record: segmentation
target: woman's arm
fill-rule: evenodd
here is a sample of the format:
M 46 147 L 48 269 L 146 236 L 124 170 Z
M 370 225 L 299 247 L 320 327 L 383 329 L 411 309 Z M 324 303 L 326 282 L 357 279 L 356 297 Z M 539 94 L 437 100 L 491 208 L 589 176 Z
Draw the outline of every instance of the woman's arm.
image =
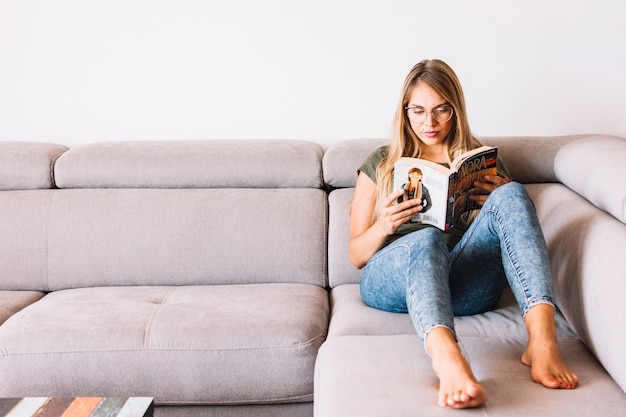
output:
M 360 173 L 357 180 L 350 216 L 350 230 L 349 257 L 354 266 L 360 269 L 367 263 L 371 256 L 379 250 L 389 235 L 393 234 L 403 224 L 407 222 L 418 212 L 422 209 L 421 201 L 413 199 L 399 204 L 395 203 L 397 198 L 405 192 L 401 189 L 395 191 L 385 198 L 381 205 L 377 221 L 373 223 L 372 220 L 376 203 L 376 185 L 366 174 Z

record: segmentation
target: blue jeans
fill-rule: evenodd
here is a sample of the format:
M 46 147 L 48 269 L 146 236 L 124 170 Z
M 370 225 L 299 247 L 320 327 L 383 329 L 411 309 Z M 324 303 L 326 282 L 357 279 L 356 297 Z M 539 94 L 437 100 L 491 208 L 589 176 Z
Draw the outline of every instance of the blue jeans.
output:
M 362 298 L 367 305 L 384 311 L 409 313 L 416 330 L 423 343 L 429 331 L 437 327 L 446 327 L 454 333 L 454 315 L 471 315 L 485 312 L 495 307 L 508 281 L 521 310 L 522 316 L 533 306 L 544 303 L 554 306 L 553 286 L 547 248 L 532 201 L 521 184 L 512 182 L 497 188 L 492 192 L 476 218 L 455 247 L 449 249 L 439 229 L 430 227 L 408 234 L 384 247 L 374 254 L 364 268 L 360 285 Z

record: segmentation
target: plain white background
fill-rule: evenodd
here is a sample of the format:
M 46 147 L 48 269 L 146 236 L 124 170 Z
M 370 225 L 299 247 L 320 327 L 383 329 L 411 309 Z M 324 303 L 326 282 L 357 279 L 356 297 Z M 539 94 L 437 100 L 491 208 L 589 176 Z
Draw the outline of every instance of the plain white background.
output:
M 453 67 L 464 85 L 471 127 L 478 136 L 547 135 L 598 133 L 626 136 L 626 3 L 621 0 L 528 0 L 519 2 L 502 0 L 323 0 L 309 1 L 287 0 L 0 0 L 0 141 L 48 141 L 73 146 L 91 142 L 112 140 L 251 139 L 305 139 L 328 145 L 351 138 L 387 137 L 404 77 L 415 63 L 424 58 L 441 58 Z

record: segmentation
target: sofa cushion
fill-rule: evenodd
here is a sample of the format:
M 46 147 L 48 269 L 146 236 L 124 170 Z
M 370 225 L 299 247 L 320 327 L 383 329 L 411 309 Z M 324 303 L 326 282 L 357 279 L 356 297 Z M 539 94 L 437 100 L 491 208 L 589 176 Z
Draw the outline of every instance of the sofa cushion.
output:
M 50 205 L 54 190 L 33 190 L 17 191 L 0 192 L 0 290 L 23 290 L 46 291 L 48 287 L 46 277 L 47 228 L 48 224 Z
M 622 417 L 626 407 L 626 397 L 618 385 L 609 377 L 580 340 L 573 338 L 560 338 L 559 343 L 564 357 L 580 377 L 580 386 L 574 390 L 554 390 L 545 388 L 531 381 L 529 368 L 521 363 L 520 358 L 527 340 L 496 335 L 489 337 L 461 337 L 461 345 L 472 366 L 475 375 L 488 392 L 486 407 L 462 411 L 446 409 L 437 406 L 438 380 L 432 370 L 430 361 L 417 336 L 399 335 L 394 336 L 347 336 L 330 338 L 320 349 L 315 372 L 315 394 L 314 405 L 316 417 L 356 416 L 363 417 L 393 416 L 398 417 L 422 417 L 453 416 L 458 414 L 497 417 L 558 416 L 587 417 L 591 414 L 606 417 Z
M 323 151 L 321 145 L 311 142 L 291 140 L 208 140 L 204 141 L 153 141 L 107 142 L 94 143 L 71 149 L 58 160 L 55 167 L 56 184 L 61 188 L 201 188 L 217 187 L 256 188 L 322 188 L 321 160 Z
M 599 135 L 582 138 L 561 148 L 555 158 L 555 169 L 558 179 L 564 184 L 581 195 L 601 209 L 606 211 L 614 216 L 622 222 L 626 224 L 626 170 L 624 166 L 626 159 L 626 139 L 616 137 Z
M 323 190 L 312 188 L 290 189 L 227 189 L 78 189 L 0 193 L 0 247 L 3 251 L 0 260 L 7 282 L 0 282 L 0 289 L 54 290 L 78 287 L 126 285 L 186 285 L 275 282 L 295 282 L 326 286 L 326 261 L 327 197 Z
M 328 278 L 330 287 L 333 288 L 339 285 L 360 282 L 361 270 L 356 268 L 350 261 L 348 254 L 350 225 L 349 227 L 350 210 L 354 193 L 354 188 L 344 188 L 331 191 L 328 197 Z
M 534 183 L 556 182 L 557 180 L 554 170 L 554 159 L 560 149 L 567 144 L 580 139 L 584 135 L 565 135 L 567 136 L 529 137 L 486 137 L 480 139 L 486 144 L 499 147 L 498 153 L 505 163 L 513 179 L 518 182 L 525 184 Z
M 25 307 L 35 302 L 43 297 L 45 293 L 33 291 L 4 291 L 0 290 L 0 325 L 6 321 L 11 316 Z
M 345 284 L 333 288 L 330 295 L 331 305 L 331 319 L 328 336 L 333 337 L 351 335 L 415 335 L 416 332 L 408 314 L 386 312 L 369 307 L 361 299 L 359 284 Z M 469 316 L 455 317 L 455 330 L 460 337 L 489 337 L 495 335 L 517 338 L 525 338 L 527 334 L 519 308 L 510 289 L 507 287 L 495 309 L 486 313 Z M 555 316 L 557 327 L 557 333 L 559 337 L 577 337 L 559 311 Z
M 626 363 L 623 359 L 623 348 L 626 344 L 626 332 L 615 330 L 623 328 L 623 319 L 626 315 L 626 305 L 623 297 L 626 292 L 626 258 L 621 253 L 626 246 L 626 225 L 609 214 L 600 210 L 578 194 L 561 184 L 528 186 L 529 192 L 536 203 L 538 216 L 548 245 L 558 304 L 571 326 L 622 388 L 626 391 Z
M 24 142 L 0 142 L 0 190 L 24 190 L 54 188 L 53 165 L 57 158 L 69 148 L 62 145 L 46 143 Z
M 499 147 L 499 153 L 513 177 L 517 182 L 526 183 L 556 182 L 556 177 L 554 171 L 554 158 L 560 148 L 569 143 L 581 139 L 584 135 L 568 135 L 570 136 L 532 137 L 488 137 L 480 138 L 483 143 Z M 343 188 L 356 186 L 357 170 L 367 155 L 378 147 L 390 143 L 385 139 L 354 139 L 340 142 L 326 150 L 322 162 L 325 182 L 332 188 Z
M 354 139 L 340 142 L 328 148 L 324 153 L 322 161 L 325 182 L 332 188 L 337 188 L 354 187 L 356 182 L 357 175 L 357 171 L 367 156 L 373 151 L 379 147 L 388 144 L 389 141 L 385 139 Z
M 73 289 L 51 293 L 13 316 L 0 327 L 0 397 L 39 396 L 154 396 L 159 404 L 224 404 L 271 403 L 311 401 L 313 392 L 313 369 L 317 351 L 326 336 L 328 319 L 328 302 L 326 290 L 317 286 L 298 284 L 159 287 L 116 287 Z

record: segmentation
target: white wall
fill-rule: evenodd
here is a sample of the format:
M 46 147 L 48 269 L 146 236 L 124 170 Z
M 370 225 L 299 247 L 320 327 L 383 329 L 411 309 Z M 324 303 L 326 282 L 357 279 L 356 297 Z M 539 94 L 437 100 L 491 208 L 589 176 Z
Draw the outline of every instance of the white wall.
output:
M 419 59 L 439 57 L 447 61 L 456 71 L 464 85 L 472 128 L 479 135 L 554 135 L 576 133 L 607 133 L 626 137 L 626 3 L 621 0 L 527 0 L 519 2 L 500 0 L 323 0 L 309 1 L 287 0 L 0 0 L 0 140 L 49 141 L 72 146 L 102 140 L 257 138 L 291 138 L 312 140 L 327 145 L 348 138 L 387 136 L 404 76 Z

